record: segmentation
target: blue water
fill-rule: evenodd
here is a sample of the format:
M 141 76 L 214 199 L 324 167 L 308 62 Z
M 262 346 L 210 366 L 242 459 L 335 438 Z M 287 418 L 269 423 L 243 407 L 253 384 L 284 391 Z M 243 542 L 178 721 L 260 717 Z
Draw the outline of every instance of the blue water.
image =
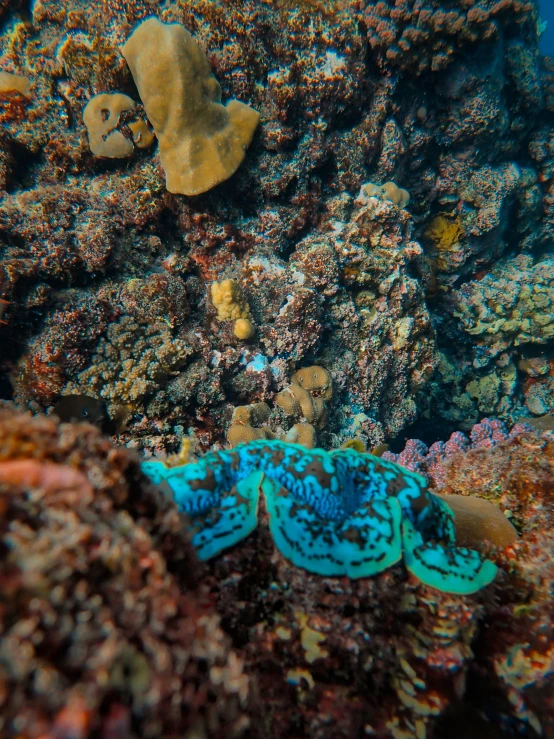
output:
M 541 21 L 547 21 L 547 28 L 541 36 L 540 43 L 540 49 L 543 54 L 554 56 L 554 0 L 540 0 L 539 4 Z

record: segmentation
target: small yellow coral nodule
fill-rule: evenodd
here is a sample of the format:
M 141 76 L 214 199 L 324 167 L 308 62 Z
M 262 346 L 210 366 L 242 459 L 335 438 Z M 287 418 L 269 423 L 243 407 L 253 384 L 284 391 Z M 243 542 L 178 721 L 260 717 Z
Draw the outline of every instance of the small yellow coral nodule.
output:
M 234 321 L 234 335 L 240 340 L 248 340 L 255 334 L 256 328 L 250 317 L 250 309 L 243 296 L 239 286 L 235 280 L 227 279 L 220 282 L 214 282 L 211 286 L 211 295 L 213 304 L 216 309 L 218 321 Z
M 459 216 L 451 217 L 444 214 L 439 214 L 432 219 L 424 232 L 424 236 L 429 239 L 438 251 L 449 251 L 455 249 L 464 235 L 462 224 Z
M 251 320 L 244 318 L 240 318 L 235 321 L 234 328 L 234 334 L 238 339 L 243 340 L 247 340 L 253 337 L 255 333 L 255 327 Z

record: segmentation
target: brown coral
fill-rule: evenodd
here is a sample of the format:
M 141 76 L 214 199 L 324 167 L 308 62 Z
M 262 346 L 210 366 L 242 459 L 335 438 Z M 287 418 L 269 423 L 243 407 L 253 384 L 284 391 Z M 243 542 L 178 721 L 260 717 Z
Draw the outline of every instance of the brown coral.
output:
M 288 432 L 284 435 L 284 440 L 293 443 L 299 444 L 309 449 L 315 448 L 317 439 L 316 430 L 313 425 L 307 422 L 295 423 Z
M 328 370 L 322 367 L 314 365 L 315 366 L 305 367 L 300 369 L 294 373 L 291 379 L 291 385 L 297 385 L 305 389 L 314 397 L 321 397 L 325 401 L 329 401 L 332 396 L 332 381 L 331 376 Z
M 268 419 L 270 414 L 270 407 L 264 402 L 259 402 L 244 406 L 239 406 L 234 409 L 231 424 L 227 432 L 226 437 L 227 441 L 232 446 L 257 439 L 271 439 L 276 437 L 268 427 L 263 425 Z
M 361 191 L 362 195 L 368 197 L 374 197 L 392 202 L 398 207 L 402 209 L 406 207 L 410 199 L 408 191 L 399 187 L 393 181 L 388 181 L 382 185 L 378 185 L 371 183 L 362 184 Z
M 284 436 L 285 440 L 312 448 L 316 445 L 316 434 L 314 426 L 321 428 L 325 424 L 327 405 L 332 396 L 332 382 L 330 373 L 324 368 L 316 365 L 302 368 L 294 373 L 291 379 L 291 384 L 275 396 L 275 404 L 284 411 L 285 415 L 296 421 L 303 421 L 299 423 L 295 423 Z
M 141 410 L 147 398 L 155 392 L 171 376 L 183 367 L 192 351 L 182 339 L 174 338 L 166 325 L 162 323 L 143 325 L 130 316 L 125 315 L 109 325 L 106 336 L 100 340 L 96 352 L 93 357 L 91 366 L 79 374 L 74 381 L 66 386 L 63 394 L 82 393 L 105 399 L 110 405 L 110 411 L 114 414 L 118 405 L 126 404 L 134 410 Z
M 226 435 L 227 442 L 233 447 L 239 444 L 245 443 L 256 440 L 265 439 L 272 439 L 276 437 L 269 428 L 265 427 L 256 428 L 249 424 L 244 425 L 232 424 L 229 428 Z
M 20 93 L 25 96 L 29 97 L 30 90 L 32 83 L 27 77 L 20 75 L 12 74 L 4 71 L 0 71 L 0 93 L 4 92 L 15 91 Z
M 451 494 L 447 495 L 437 494 L 451 509 L 455 515 L 456 543 L 460 546 L 476 549 L 480 549 L 487 542 L 502 548 L 506 547 L 515 543 L 518 537 L 517 532 L 499 506 L 477 497 Z

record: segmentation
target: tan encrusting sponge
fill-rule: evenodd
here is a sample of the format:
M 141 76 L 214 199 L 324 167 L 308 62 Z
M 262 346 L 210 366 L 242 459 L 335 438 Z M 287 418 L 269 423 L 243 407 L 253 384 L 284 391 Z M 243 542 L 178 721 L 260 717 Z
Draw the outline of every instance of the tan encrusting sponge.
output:
M 84 108 L 83 118 L 88 134 L 89 146 L 93 154 L 109 158 L 122 158 L 132 155 L 134 151 L 133 142 L 125 137 L 121 131 L 116 130 L 121 113 L 135 107 L 135 103 L 129 96 L 119 93 L 112 94 L 100 94 L 93 97 Z
M 170 192 L 191 195 L 203 193 L 231 176 L 240 165 L 259 121 L 259 112 L 240 102 L 232 99 L 226 106 L 221 104 L 221 92 L 219 84 L 212 74 L 208 60 L 189 32 L 181 24 L 164 24 L 152 16 L 139 25 L 122 47 L 122 52 L 130 68 L 148 117 L 158 138 L 160 157 L 166 176 L 166 187 Z

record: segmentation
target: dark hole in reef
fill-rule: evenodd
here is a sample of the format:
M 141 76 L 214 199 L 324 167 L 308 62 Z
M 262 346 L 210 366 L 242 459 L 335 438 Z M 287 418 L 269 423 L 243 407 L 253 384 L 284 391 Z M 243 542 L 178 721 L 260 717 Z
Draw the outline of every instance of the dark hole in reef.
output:
M 12 0 L 9 4 L 10 13 L 4 11 L 4 6 L 2 12 L 2 18 L 0 24 L 0 33 L 5 33 L 5 29 L 12 21 L 15 14 L 17 19 L 32 23 L 32 9 L 34 4 L 34 0 Z M 8 3 L 4 3 L 3 6 L 5 5 L 7 11 Z
M 505 695 L 492 683 L 482 675 L 470 670 L 466 681 L 467 688 L 462 702 L 451 705 L 438 721 L 436 729 L 436 739 L 513 739 L 538 739 L 538 734 L 530 725 L 516 718 L 513 714 L 513 708 L 508 702 Z
M 16 141 L 11 140 L 9 143 L 9 148 L 12 160 L 9 166 L 9 172 L 6 184 L 6 192 L 12 193 L 21 189 L 31 189 L 34 185 L 34 173 L 43 158 L 41 152 L 33 153 L 25 146 Z
M 108 110 L 110 109 L 102 108 L 101 111 L 102 122 L 104 122 L 108 121 L 112 113 Z
M 0 399 L 5 400 L 11 400 L 13 397 L 13 389 L 7 373 L 0 368 Z
M 392 440 L 387 440 L 391 452 L 396 453 L 400 453 L 404 448 L 407 440 L 412 439 L 417 439 L 429 446 L 437 441 L 447 441 L 451 434 L 460 430 L 459 423 L 436 417 L 431 419 L 420 419 L 408 426 Z

